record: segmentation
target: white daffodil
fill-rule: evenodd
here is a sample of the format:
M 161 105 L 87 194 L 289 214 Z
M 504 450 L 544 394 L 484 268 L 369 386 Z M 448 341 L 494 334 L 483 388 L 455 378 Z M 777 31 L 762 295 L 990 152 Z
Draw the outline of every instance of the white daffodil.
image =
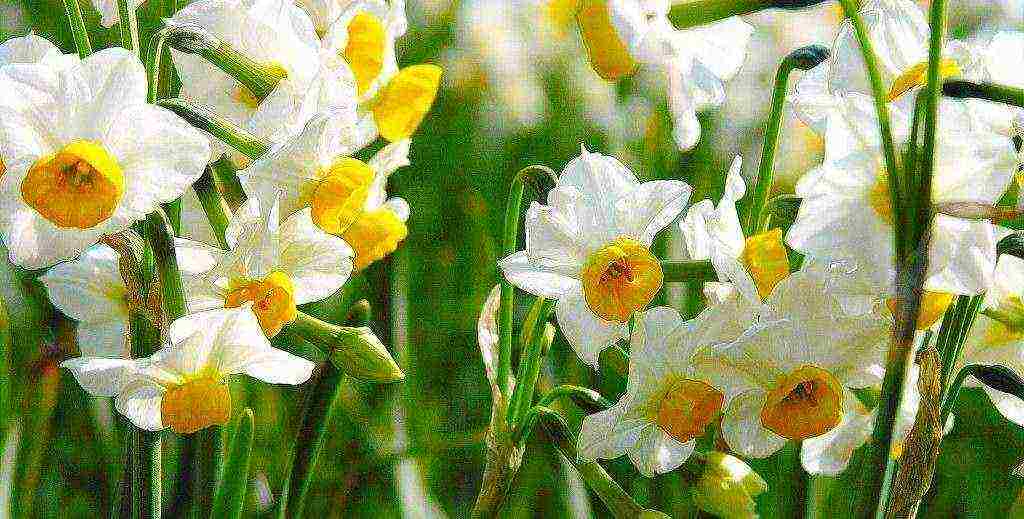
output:
M 150 357 L 138 359 L 111 359 L 85 356 L 64 361 L 61 365 L 70 370 L 83 388 L 94 396 L 115 397 L 115 408 L 141 429 L 154 431 L 169 428 L 180 434 L 188 434 L 213 425 L 224 425 L 230 420 L 232 407 L 227 380 L 231 375 L 245 374 L 269 383 L 297 385 L 307 381 L 314 367 L 313 363 L 272 347 L 262 331 L 253 313 L 243 308 L 215 310 L 194 314 L 175 321 L 169 328 L 167 343 Z
M 325 36 L 329 27 L 340 18 L 348 6 L 357 0 L 297 0 L 297 4 L 305 10 L 312 20 L 317 34 L 321 37 Z
M 701 136 L 696 112 L 722 104 L 725 96 L 724 82 L 732 78 L 742 65 L 753 28 L 736 16 L 704 26 L 681 30 L 674 29 L 667 16 L 671 3 L 666 0 L 582 0 L 577 13 L 581 33 L 588 50 L 592 66 L 601 77 L 613 81 L 633 73 L 639 65 L 653 68 L 666 75 L 668 82 L 668 100 L 674 123 L 674 138 L 680 148 L 686 150 L 695 146 Z
M 59 68 L 46 63 L 5 65 L 0 71 L 0 141 L 4 142 L 2 158 L 6 171 L 0 180 L 0 231 L 10 252 L 11 261 L 25 268 L 40 268 L 73 258 L 104 235 L 120 232 L 162 204 L 177 199 L 202 172 L 210 153 L 207 138 L 168 110 L 147 104 L 145 70 L 134 53 L 114 47 Z
M 119 10 L 118 5 L 118 0 L 93 0 L 93 4 L 101 15 L 101 24 L 105 27 L 110 27 L 120 22 Z M 128 9 L 136 10 L 145 0 L 128 0 Z
M 889 88 L 888 99 L 895 119 L 909 122 L 913 109 L 914 97 L 910 92 L 926 83 L 929 28 L 924 13 L 913 0 L 871 0 L 862 7 L 861 12 L 874 48 L 883 82 Z M 851 22 L 847 20 L 841 27 L 833 46 L 830 59 L 806 74 L 797 85 L 792 101 L 802 119 L 822 134 L 825 130 L 824 123 L 830 109 L 850 95 L 870 95 L 871 91 L 859 45 Z M 1000 33 L 967 41 L 951 39 L 945 43 L 940 69 L 943 78 L 958 77 L 975 81 L 1009 81 L 1020 84 L 1019 71 L 1024 62 L 1024 41 L 1019 34 Z M 1014 116 L 1020 110 L 976 100 L 960 101 L 946 100 L 942 103 L 968 104 L 971 108 L 988 112 L 990 124 L 983 131 L 998 130 L 1005 135 Z
M 64 55 L 58 47 L 43 37 L 31 33 L 25 36 L 11 38 L 0 44 L 0 67 L 10 64 L 21 63 L 59 62 L 77 61 L 77 57 L 73 55 Z
M 289 0 L 199 0 L 188 5 L 167 21 L 169 26 L 194 25 L 229 44 L 239 52 L 265 67 L 265 72 L 282 78 L 265 99 L 260 99 L 229 75 L 199 56 L 172 50 L 172 58 L 182 81 L 182 95 L 212 108 L 215 112 L 259 137 L 274 142 L 282 140 L 299 129 L 317 112 L 331 108 L 348 108 L 348 118 L 355 119 L 355 83 L 348 68 L 320 51 L 320 44 L 308 14 Z
M 569 163 L 548 195 L 548 205 L 533 203 L 526 215 L 526 248 L 503 259 L 499 264 L 507 280 L 524 291 L 558 301 L 554 312 L 562 332 L 584 362 L 596 368 L 599 353 L 617 339 L 626 337 L 628 321 L 635 311 L 644 309 L 663 285 L 663 273 L 659 262 L 649 250 L 656 234 L 674 221 L 683 210 L 692 190 L 685 182 L 664 180 L 640 183 L 632 172 L 614 158 L 590 152 L 583 148 L 581 155 Z
M 733 450 L 749 457 L 767 457 L 782 447 L 787 440 L 803 441 L 807 449 L 820 448 L 815 442 L 843 445 L 827 435 L 846 421 L 856 420 L 865 412 L 850 390 L 880 383 L 882 359 L 891 327 L 890 321 L 877 313 L 848 315 L 833 288 L 835 272 L 828 269 L 810 268 L 793 273 L 777 285 L 760 313 L 759 322 L 739 340 L 708 350 L 695 364 L 726 394 L 738 394 L 725 409 L 722 425 L 723 436 Z
M 684 322 L 676 310 L 666 307 L 651 308 L 641 315 L 630 339 L 631 353 L 626 393 L 612 408 L 584 418 L 579 441 L 579 456 L 583 460 L 614 459 L 626 453 L 642 475 L 650 477 L 671 471 L 683 464 L 693 451 L 697 438 L 703 436 L 706 426 L 717 418 L 735 393 L 727 393 L 713 385 L 711 380 L 692 365 L 692 360 L 700 349 L 722 342 L 736 340 L 755 320 L 754 308 L 741 298 L 733 297 L 730 304 L 709 308 L 692 321 Z
M 247 189 L 262 198 L 279 194 L 282 214 L 288 215 L 307 207 L 315 225 L 325 232 L 342 237 L 355 251 L 355 268 L 359 270 L 393 252 L 408 233 L 405 223 L 409 215 L 409 206 L 402 198 L 388 198 L 386 188 L 388 178 L 395 171 L 409 164 L 408 156 L 410 141 L 406 139 L 386 145 L 366 163 L 349 156 L 358 146 L 352 139 L 351 128 L 343 127 L 329 112 L 316 117 L 298 134 L 280 145 L 239 174 Z
M 717 206 L 709 199 L 691 205 L 686 215 L 679 223 L 689 258 L 695 260 L 711 260 L 721 282 L 707 284 L 706 290 L 711 293 L 720 293 L 722 283 L 731 283 L 745 297 L 754 302 L 767 296 L 778 282 L 789 274 L 789 261 L 782 239 L 781 231 L 777 229 L 745 238 L 736 212 L 736 202 L 744 196 L 745 186 L 741 174 L 741 158 L 736 156 L 727 175 L 724 192 Z
M 222 307 L 239 307 L 250 303 L 267 337 L 273 337 L 286 325 L 296 318 L 298 305 L 321 300 L 336 292 L 348 278 L 352 270 L 352 250 L 342 239 L 326 234 L 314 225 L 308 210 L 300 211 L 283 220 L 279 220 L 276 202 L 265 213 L 261 213 L 259 200 L 252 196 L 233 218 L 226 232 L 226 238 L 231 248 L 226 252 L 201 243 L 180 239 L 176 243 L 178 262 L 182 273 L 189 310 L 193 312 Z
M 857 97 L 835 107 L 827 122 L 825 162 L 821 166 L 805 175 L 796 186 L 796 194 L 803 198 L 797 218 L 785 239 L 793 249 L 825 261 L 845 262 L 858 266 L 858 276 L 876 288 L 878 295 L 894 294 L 895 279 L 893 217 L 889 193 L 889 182 L 880 150 L 873 106 L 867 97 Z M 977 124 L 964 105 L 945 104 L 941 107 L 944 131 L 938 137 L 932 189 L 933 202 L 940 207 L 945 203 L 967 202 L 994 205 L 1005 192 L 1015 172 L 1015 156 L 1010 140 L 992 133 L 974 132 L 971 126 Z M 996 256 L 995 245 L 1006 232 L 986 220 L 972 220 L 939 214 L 934 218 L 925 288 L 930 291 L 957 294 L 978 294 L 991 285 Z
M 78 322 L 76 336 L 81 355 L 87 357 L 128 357 L 130 352 L 126 337 L 130 315 L 127 289 L 120 272 L 118 254 L 107 245 L 98 244 L 89 248 L 76 259 L 55 266 L 40 278 L 48 293 L 51 302 L 63 313 Z
M 359 104 L 360 132 L 371 140 L 379 135 L 390 143 L 410 138 L 427 114 L 438 92 L 442 71 L 440 67 L 430 64 L 418 64 L 399 69 L 395 55 L 395 42 L 407 29 L 404 0 L 362 0 L 349 3 L 328 29 L 323 42 L 325 55 L 340 57 L 351 71 L 355 81 Z

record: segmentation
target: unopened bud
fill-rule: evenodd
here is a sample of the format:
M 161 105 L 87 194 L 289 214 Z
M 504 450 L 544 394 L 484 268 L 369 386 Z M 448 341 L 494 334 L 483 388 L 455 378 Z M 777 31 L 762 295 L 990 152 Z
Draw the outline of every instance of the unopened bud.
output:
M 347 374 L 351 376 L 365 381 L 383 383 L 398 381 L 404 379 L 404 374 L 381 341 L 377 337 L 369 327 L 339 327 L 329 355 L 333 364 Z
M 960 218 L 974 220 L 990 220 L 994 222 L 1015 219 L 1021 215 L 1021 211 L 1016 208 L 1010 207 L 1004 207 L 983 203 L 967 201 L 956 201 L 935 204 L 934 209 L 938 213 Z
M 987 386 L 1002 392 L 1010 394 L 1022 399 L 1024 399 L 1024 381 L 1016 372 L 1011 369 L 1001 365 L 978 365 L 973 368 L 972 375 Z
M 191 54 L 199 54 L 213 50 L 221 44 L 220 40 L 198 24 L 185 23 L 169 26 L 167 30 L 167 34 L 166 43 L 176 50 Z
M 694 500 L 698 507 L 707 512 L 723 518 L 748 518 L 757 517 L 754 498 L 769 489 L 764 479 L 739 458 L 720 452 L 715 451 L 708 454 L 704 474 L 695 486 Z
M 831 52 L 828 48 L 821 45 L 809 45 L 795 50 L 788 55 L 785 59 L 792 67 L 802 70 L 811 70 L 829 58 Z

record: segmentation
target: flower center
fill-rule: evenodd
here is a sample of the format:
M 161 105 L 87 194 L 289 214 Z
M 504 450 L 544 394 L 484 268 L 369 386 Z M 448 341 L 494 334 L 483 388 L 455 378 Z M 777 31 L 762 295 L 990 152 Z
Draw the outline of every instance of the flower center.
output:
M 262 95 L 258 95 L 239 83 L 231 94 L 232 99 L 251 110 L 257 110 L 265 97 L 269 92 Z M 263 74 L 282 80 L 288 76 L 288 72 L 284 67 L 277 63 L 272 63 L 263 68 Z
M 311 216 L 314 223 L 327 233 L 341 235 L 357 218 L 362 212 L 375 176 L 373 169 L 363 162 L 353 158 L 345 157 L 333 163 L 313 192 L 311 203 Z
M 928 62 L 922 62 L 910 67 L 894 79 L 888 95 L 888 101 L 895 101 L 907 92 L 914 88 L 924 85 L 927 81 L 927 76 Z M 940 60 L 939 69 L 939 74 L 942 79 L 955 76 L 960 75 L 961 71 L 958 64 L 955 60 L 949 58 Z
M 802 440 L 823 435 L 838 425 L 843 415 L 843 387 L 829 372 L 814 366 L 805 365 L 798 368 L 781 379 L 778 385 L 768 394 L 766 402 L 760 413 L 761 422 L 764 427 L 787 439 Z
M 253 302 L 252 308 L 262 329 L 268 338 L 275 337 L 285 325 L 295 320 L 297 313 L 296 304 L 294 298 L 294 287 L 292 282 L 286 274 L 279 272 L 274 272 L 262 280 L 234 282 L 225 296 L 225 306 L 229 308 L 239 307 L 248 302 Z
M 190 434 L 210 426 L 226 424 L 230 420 L 231 410 L 231 396 L 227 384 L 212 377 L 201 377 L 171 388 L 164 394 L 161 403 L 161 416 L 163 424 L 180 434 Z
M 632 73 L 637 68 L 637 63 L 630 54 L 626 45 L 619 37 L 611 21 L 606 0 L 583 0 L 576 16 L 580 29 L 581 35 L 586 47 L 591 65 L 597 74 L 604 79 L 611 81 L 615 81 Z
M 724 394 L 704 382 L 687 379 L 674 383 L 662 398 L 657 409 L 656 422 L 662 430 L 680 442 L 684 443 L 703 435 L 705 428 L 720 412 L 724 402 Z
M 396 212 L 385 206 L 372 211 L 363 212 L 340 236 L 354 249 L 354 269 L 361 270 L 373 262 L 381 259 L 396 250 L 400 242 L 408 236 L 408 230 L 404 221 Z
M 347 44 L 343 52 L 343 56 L 351 68 L 357 82 L 357 94 L 363 95 L 380 73 L 384 63 L 385 41 L 386 35 L 383 23 L 374 15 L 363 12 L 354 16 L 348 26 L 348 37 Z
M 57 227 L 84 229 L 92 228 L 110 217 L 116 209 L 125 189 L 123 172 L 116 160 L 99 144 L 88 141 L 75 141 L 65 147 L 57 153 L 40 158 L 33 164 L 21 185 L 21 194 L 26 203 Z
M 787 252 L 783 243 L 783 235 L 781 229 L 776 228 L 769 231 L 746 238 L 741 260 L 751 275 L 762 299 L 768 297 L 776 285 L 790 274 L 790 266 Z
M 442 70 L 439 66 L 428 64 L 420 64 L 407 67 L 399 71 L 386 85 L 375 102 L 372 110 L 380 135 L 389 142 L 394 142 L 411 136 L 416 130 L 429 110 L 438 92 Z
M 887 173 L 883 170 L 878 172 L 875 183 L 868 192 L 868 202 L 871 207 L 881 219 L 890 225 L 894 224 L 893 215 L 893 210 Z
M 581 274 L 584 294 L 588 307 L 597 315 L 605 320 L 625 323 L 634 312 L 647 306 L 661 287 L 663 282 L 663 271 L 657 260 L 644 245 L 630 238 L 620 237 L 590 255 L 583 267 Z
M 954 297 L 952 293 L 926 291 L 922 294 L 916 326 L 916 330 L 926 330 L 936 323 L 944 314 Z M 896 297 L 889 297 L 885 302 L 891 313 L 895 314 L 896 308 Z

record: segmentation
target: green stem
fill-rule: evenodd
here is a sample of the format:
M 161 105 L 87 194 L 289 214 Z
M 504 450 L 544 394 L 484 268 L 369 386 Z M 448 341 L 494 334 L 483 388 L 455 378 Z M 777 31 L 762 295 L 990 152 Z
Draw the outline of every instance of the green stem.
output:
M 237 174 L 237 167 L 228 155 L 222 155 L 219 159 L 215 161 L 210 165 L 213 173 L 213 177 L 222 188 L 224 193 L 224 198 L 227 203 L 229 208 L 236 209 L 245 203 L 247 196 L 242 186 L 239 178 Z
M 777 455 L 778 476 L 776 487 L 773 492 L 776 497 L 776 517 L 785 517 L 802 518 L 806 509 L 808 474 L 803 470 L 800 458 L 801 442 L 788 442 Z
M 947 395 L 943 401 L 940 413 L 940 423 L 945 424 L 954 407 L 960 391 L 967 377 L 972 375 L 977 367 L 976 365 L 968 365 L 959 371 L 947 391 Z
M 168 223 L 161 210 L 148 214 L 146 221 L 146 239 L 153 251 L 157 272 L 159 276 L 163 308 L 170 321 L 184 317 L 188 312 L 172 234 Z
M 341 371 L 329 363 L 325 363 L 321 375 L 310 388 L 309 398 L 296 439 L 295 453 L 289 479 L 289 488 L 284 506 L 287 518 L 302 518 L 306 499 L 312 484 L 319 457 L 324 448 L 336 412 L 340 405 L 341 386 L 344 376 Z
M 677 0 L 677 4 L 672 6 L 668 16 L 673 25 L 678 29 L 683 29 L 703 25 L 734 16 L 744 15 L 771 8 L 779 8 L 792 9 L 811 6 L 819 3 L 823 0 L 687 0 L 681 1 Z
M 347 375 L 365 381 L 377 383 L 389 383 L 402 380 L 405 376 L 401 369 L 384 346 L 368 327 L 339 326 L 326 322 L 299 311 L 296 320 L 288 325 L 286 329 L 302 337 L 314 345 L 327 348 L 332 362 Z
M 122 47 L 128 50 L 132 50 L 141 55 L 141 50 L 139 40 L 139 36 L 137 15 L 136 11 L 129 6 L 129 0 L 117 0 L 119 13 L 119 27 Z
M 697 260 L 695 261 L 661 261 L 661 265 L 665 282 L 711 282 L 718 281 L 718 276 L 712 264 L 709 260 Z
M 161 99 L 175 96 L 178 82 L 175 69 L 170 59 L 165 59 L 158 63 L 159 71 L 158 81 L 151 86 L 155 88 L 157 97 Z M 169 19 L 177 13 L 178 7 L 178 0 L 164 0 L 164 9 L 162 14 L 162 18 Z
M 131 496 L 121 502 L 129 507 L 130 516 L 149 519 L 161 517 L 162 508 L 161 493 L 162 488 L 161 443 L 159 432 L 143 431 L 137 430 L 132 424 L 127 427 L 129 438 L 128 449 L 130 460 L 128 464 L 129 470 L 125 474 L 131 477 L 127 485 Z M 148 357 L 160 347 L 160 332 L 152 326 L 147 317 L 138 313 L 133 313 L 130 326 L 131 332 L 132 358 Z
M 795 50 L 783 59 L 777 71 L 774 86 L 769 117 L 766 124 L 758 172 L 758 178 L 750 199 L 750 205 L 746 223 L 746 235 L 750 236 L 767 230 L 768 218 L 765 209 L 773 182 L 775 156 L 778 148 L 780 129 L 783 117 L 789 77 L 793 69 L 809 70 L 817 66 L 829 56 L 829 50 L 821 46 L 809 46 Z
M 215 493 L 210 517 L 214 519 L 235 519 L 241 517 L 248 488 L 250 463 L 254 432 L 254 418 L 252 409 L 245 408 L 239 420 L 238 428 L 232 441 L 230 451 L 222 476 Z
M 209 222 L 220 247 L 225 250 L 230 249 L 225 237 L 225 232 L 230 221 L 230 210 L 224 200 L 217 191 L 213 176 L 213 167 L 208 165 L 201 177 L 193 184 L 193 188 Z
M 573 385 L 560 385 L 552 389 L 539 399 L 537 406 L 544 407 L 550 407 L 552 403 L 561 398 L 568 397 L 577 405 L 589 413 L 594 413 L 611 407 L 614 403 L 606 399 L 598 392 L 592 389 Z
M 192 125 L 212 135 L 252 159 L 256 159 L 262 156 L 269 150 L 270 146 L 257 137 L 206 108 L 181 99 L 164 99 L 155 101 L 157 105 L 170 110 L 174 112 Z
M 11 422 L 11 367 L 10 363 L 11 351 L 11 328 L 6 304 L 0 301 L 0 453 L 4 452 Z
M 65 11 L 74 40 L 76 48 L 80 58 L 85 58 L 92 54 L 92 47 L 82 13 L 78 0 L 63 0 Z
M 536 298 L 534 309 L 530 313 L 528 318 L 524 323 L 521 344 L 522 351 L 517 374 L 517 382 L 513 392 L 509 406 L 508 422 L 514 428 L 520 419 L 526 412 L 532 403 L 537 379 L 544 352 L 550 345 L 553 339 L 554 330 L 547 323 L 557 301 L 540 298 Z
M 950 97 L 959 98 L 975 98 L 1009 105 L 1024 108 L 1024 89 L 992 83 L 977 83 L 961 80 L 945 81 L 942 87 L 943 94 Z

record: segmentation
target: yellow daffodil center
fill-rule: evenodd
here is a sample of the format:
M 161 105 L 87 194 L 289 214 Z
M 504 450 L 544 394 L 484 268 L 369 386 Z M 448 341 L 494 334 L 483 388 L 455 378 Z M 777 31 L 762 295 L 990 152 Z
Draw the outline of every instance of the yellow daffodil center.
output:
M 782 230 L 777 228 L 746 238 L 741 260 L 753 278 L 759 294 L 763 299 L 769 296 L 777 283 L 788 276 L 790 272 L 790 266 L 787 252 L 783 242 Z
M 954 297 L 952 293 L 925 291 L 922 295 L 916 326 L 916 330 L 926 330 L 936 323 L 944 314 Z M 896 308 L 896 299 L 890 296 L 885 302 L 891 313 L 895 314 Z
M 703 435 L 706 427 L 721 411 L 724 400 L 724 394 L 704 382 L 685 379 L 674 383 L 662 397 L 657 407 L 655 421 L 664 432 L 682 443 Z
M 340 235 L 356 220 L 363 211 L 375 173 L 368 165 L 356 159 L 345 157 L 335 162 L 327 171 L 313 193 L 311 203 L 311 214 L 313 222 L 327 233 Z
M 637 68 L 637 63 L 630 54 L 626 45 L 620 38 L 612 24 L 607 5 L 605 0 L 583 0 L 577 12 L 577 18 L 582 38 L 585 44 L 591 65 L 600 77 L 610 81 L 614 81 L 631 74 Z
M 621 237 L 589 255 L 581 273 L 584 295 L 588 306 L 594 313 L 605 320 L 622 323 L 627 322 L 634 311 L 640 310 L 647 306 L 661 287 L 663 282 L 663 271 L 658 261 L 643 244 L 630 238 Z
M 404 221 L 392 210 L 385 206 L 372 211 L 363 212 L 340 236 L 352 247 L 355 253 L 354 266 L 355 270 L 361 270 L 373 262 L 382 259 L 397 249 L 399 243 L 407 237 L 408 230 Z
M 161 403 L 161 417 L 163 424 L 179 434 L 190 434 L 213 425 L 224 425 L 231 419 L 231 398 L 229 389 L 226 383 L 213 377 L 205 376 L 185 382 L 180 385 L 169 388 L 163 396 Z
M 33 164 L 21 184 L 21 194 L 26 203 L 57 227 L 66 228 L 89 229 L 109 218 L 115 211 L 125 191 L 125 181 L 123 172 L 116 160 L 99 144 L 89 141 L 75 141 L 54 154 L 42 157 Z
M 386 42 L 386 32 L 382 21 L 371 13 L 361 12 L 353 17 L 348 26 L 348 41 L 343 53 L 346 61 L 351 68 L 357 82 L 357 94 L 363 95 L 380 73 L 383 67 Z
M 439 66 L 428 64 L 421 64 L 407 67 L 398 72 L 385 86 L 376 100 L 372 110 L 380 135 L 389 142 L 394 142 L 411 136 L 416 130 L 429 110 L 438 92 L 442 70 Z
M 893 216 L 893 208 L 889 185 L 888 176 L 885 171 L 881 171 L 877 174 L 875 183 L 870 189 L 868 193 L 868 202 L 870 206 L 882 220 L 891 225 L 894 223 Z
M 268 338 L 273 337 L 278 334 L 285 325 L 295 320 L 297 312 L 294 296 L 294 287 L 292 281 L 286 274 L 275 271 L 262 280 L 245 280 L 232 282 L 228 292 L 225 296 L 225 306 L 231 308 L 239 307 L 248 302 L 253 302 L 252 310 L 255 314 L 260 325 Z
M 553 27 L 558 31 L 560 36 L 565 34 L 574 21 L 577 7 L 580 0 L 548 0 L 545 5 L 546 14 Z
M 888 94 L 888 101 L 895 101 L 907 92 L 916 87 L 923 86 L 927 80 L 927 72 L 928 66 L 927 62 L 921 62 L 909 68 L 895 78 Z M 957 62 L 952 59 L 941 59 L 939 66 L 939 74 L 942 79 L 960 75 L 961 71 Z
M 787 439 L 802 440 L 819 436 L 828 432 L 838 425 L 843 415 L 843 388 L 837 379 L 827 371 L 814 366 L 804 365 L 784 376 L 769 393 L 765 404 L 760 413 L 761 422 L 764 427 Z
M 258 109 L 264 98 L 256 95 L 244 85 L 238 84 L 231 93 L 231 98 L 251 110 Z M 288 72 L 284 67 L 277 63 L 272 63 L 263 68 L 263 74 L 280 79 L 287 78 Z

